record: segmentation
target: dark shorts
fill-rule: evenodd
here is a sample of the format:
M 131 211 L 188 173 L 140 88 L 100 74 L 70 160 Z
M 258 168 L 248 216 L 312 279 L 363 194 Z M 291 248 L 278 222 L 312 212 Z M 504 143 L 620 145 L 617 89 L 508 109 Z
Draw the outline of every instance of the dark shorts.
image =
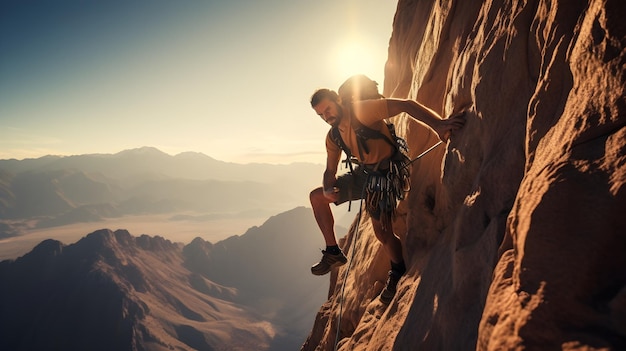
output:
M 368 175 L 364 172 L 362 167 L 358 166 L 351 172 L 342 175 L 338 177 L 335 186 L 339 189 L 338 193 L 339 197 L 335 204 L 339 205 L 348 201 L 357 200 L 364 198 L 365 194 L 364 190 Z
M 352 201 L 356 200 L 365 199 L 367 195 L 365 190 L 367 182 L 371 180 L 371 176 L 367 174 L 365 170 L 362 166 L 358 166 L 351 172 L 345 174 L 338 177 L 335 185 L 339 190 L 339 197 L 335 204 L 339 205 L 348 201 Z M 383 211 L 379 206 L 365 206 L 365 208 L 372 218 L 379 220 Z M 395 208 L 395 202 L 393 207 L 385 206 L 384 212 L 388 214 L 393 212 Z M 377 172 L 374 174 L 382 175 L 384 178 L 385 170 L 383 173 Z

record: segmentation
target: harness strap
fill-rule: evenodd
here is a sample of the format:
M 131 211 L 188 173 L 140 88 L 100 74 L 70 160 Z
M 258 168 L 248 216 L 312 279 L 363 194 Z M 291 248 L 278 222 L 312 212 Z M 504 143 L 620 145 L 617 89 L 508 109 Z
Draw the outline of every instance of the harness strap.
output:
M 388 179 L 384 187 L 385 191 L 384 195 L 380 192 L 369 191 L 369 208 L 375 208 L 383 202 L 389 202 L 389 204 L 384 204 L 385 207 L 393 203 L 394 207 L 397 201 L 404 198 L 404 193 L 410 189 L 409 171 L 407 167 L 407 156 L 408 148 L 405 140 L 396 136 L 394 124 L 384 121 L 389 131 L 391 138 L 379 131 L 368 127 L 362 124 L 356 117 L 351 108 L 349 116 L 349 127 L 356 135 L 357 144 L 360 160 L 364 159 L 364 152 L 369 153 L 370 151 L 366 141 L 370 139 L 382 139 L 392 147 L 393 152 L 389 158 L 381 160 L 374 164 L 367 165 L 357 161 L 353 156 L 352 152 L 343 139 L 337 126 L 332 127 L 330 132 L 331 140 L 347 155 L 344 161 L 350 169 L 350 173 L 354 174 L 353 163 L 359 163 L 362 167 L 372 172 L 377 173 L 379 169 L 389 170 L 387 175 Z M 395 163 L 399 163 L 403 166 L 393 168 Z M 350 211 L 352 200 L 349 200 L 348 212 Z M 399 189 L 394 192 L 389 189 Z M 349 192 L 349 199 L 353 197 Z M 400 194 L 401 190 L 405 190 Z
M 394 125 L 390 123 L 384 122 L 387 127 L 388 127 L 390 134 L 394 140 L 392 140 L 380 131 L 368 127 L 364 125 L 354 116 L 354 113 L 351 108 L 349 117 L 350 127 L 356 135 L 358 152 L 361 160 L 365 159 L 363 153 L 369 154 L 370 151 L 366 141 L 370 139 L 382 139 L 388 143 L 391 146 L 395 153 L 400 148 L 406 149 L 406 143 L 402 138 L 402 145 L 399 145 L 398 140 L 399 138 L 396 137 Z M 331 127 L 331 139 L 346 153 L 347 157 L 346 162 L 352 159 L 352 152 L 341 136 L 338 127 Z

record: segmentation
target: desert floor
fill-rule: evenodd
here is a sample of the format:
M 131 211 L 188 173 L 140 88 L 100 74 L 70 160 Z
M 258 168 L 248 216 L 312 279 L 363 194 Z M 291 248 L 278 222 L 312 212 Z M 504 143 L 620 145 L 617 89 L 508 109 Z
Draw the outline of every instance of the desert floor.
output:
M 267 219 L 266 217 L 238 219 L 215 219 L 203 221 L 193 220 L 170 220 L 171 214 L 166 215 L 157 215 L 137 216 L 107 219 L 99 222 L 81 223 L 41 229 L 30 230 L 19 236 L 0 240 L 0 260 L 14 259 L 25 254 L 42 241 L 48 239 L 58 240 L 67 245 L 75 242 L 88 234 L 100 229 L 109 229 L 113 230 L 122 229 L 128 230 L 134 236 L 145 234 L 152 236 L 161 236 L 171 241 L 187 244 L 195 238 L 200 237 L 207 241 L 214 243 L 234 235 L 243 235 L 250 227 L 262 225 Z

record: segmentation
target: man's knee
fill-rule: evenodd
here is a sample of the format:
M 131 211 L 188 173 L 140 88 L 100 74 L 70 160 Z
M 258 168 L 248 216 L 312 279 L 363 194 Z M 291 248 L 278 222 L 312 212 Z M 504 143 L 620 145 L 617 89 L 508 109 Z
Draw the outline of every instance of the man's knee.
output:
M 391 224 L 387 224 L 386 226 L 383 226 L 381 222 L 378 220 L 372 218 L 372 222 L 375 235 L 380 242 L 384 245 L 385 244 L 390 240 L 392 240 L 395 235 L 393 231 L 393 228 Z
M 323 193 L 323 189 L 322 187 L 318 187 L 310 192 L 310 201 L 313 206 L 317 204 L 327 202 Z

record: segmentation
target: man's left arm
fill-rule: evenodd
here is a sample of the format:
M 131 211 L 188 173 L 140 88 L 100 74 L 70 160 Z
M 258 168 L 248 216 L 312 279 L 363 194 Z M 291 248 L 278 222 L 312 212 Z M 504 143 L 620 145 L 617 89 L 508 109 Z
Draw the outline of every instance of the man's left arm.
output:
M 457 113 L 446 119 L 442 119 L 437 113 L 425 106 L 413 100 L 390 99 L 386 99 L 388 112 L 390 117 L 394 116 L 403 112 L 407 113 L 414 119 L 425 124 L 436 132 L 440 139 L 444 141 L 448 139 L 452 131 L 462 128 L 465 123 L 465 113 L 463 112 Z

